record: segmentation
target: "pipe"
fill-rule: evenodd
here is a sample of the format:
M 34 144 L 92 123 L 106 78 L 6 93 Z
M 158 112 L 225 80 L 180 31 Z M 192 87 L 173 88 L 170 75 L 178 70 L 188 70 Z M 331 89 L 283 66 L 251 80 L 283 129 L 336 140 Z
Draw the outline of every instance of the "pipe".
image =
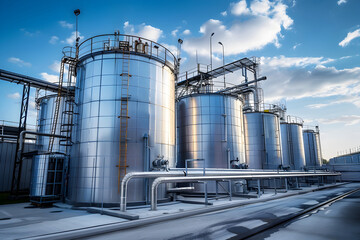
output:
M 259 81 L 265 80 L 268 79 L 264 76 L 265 77 L 258 78 L 258 79 L 243 83 L 240 84 L 235 86 L 231 87 L 221 90 L 220 90 L 215 93 L 222 93 L 227 92 L 234 89 L 241 87 L 248 87 L 249 84 L 255 83 Z
M 197 176 L 189 177 L 191 176 L 181 177 L 162 177 L 156 178 L 153 182 L 151 189 L 151 210 L 156 210 L 157 208 L 157 194 L 158 186 L 163 183 L 169 183 L 190 182 L 194 182 L 214 180 L 221 180 L 244 179 L 257 179 L 272 178 L 295 177 L 318 176 L 324 175 L 335 176 L 342 175 L 339 173 L 330 173 L 324 174 L 326 173 L 320 174 L 316 173 L 306 174 L 302 173 L 304 174 L 280 174 L 275 176 L 273 175 L 249 175 L 251 174 L 245 175 L 237 175 L 231 176 L 227 175 L 219 176 Z
M 239 173 L 246 172 L 253 174 L 260 174 L 265 173 L 270 174 L 275 173 L 279 173 L 279 172 L 277 169 L 237 169 L 217 168 L 205 168 L 206 172 L 230 172 L 235 172 Z M 282 170 L 280 173 L 285 173 L 289 174 L 294 173 L 304 173 L 304 171 L 296 170 L 286 171 Z M 169 171 L 186 171 L 186 168 L 169 168 Z M 203 171 L 203 168 L 188 168 L 188 171 Z
M 245 90 L 240 90 L 236 93 L 244 93 L 251 92 L 253 94 L 254 102 L 254 107 L 255 111 L 259 111 L 259 104 L 258 93 L 256 88 L 252 86 L 247 87 Z
M 120 186 L 120 211 L 126 212 L 127 194 L 127 190 L 129 181 L 134 178 L 155 178 L 163 176 L 182 176 L 185 174 L 182 172 L 133 172 L 126 174 L 122 180 Z
M 0 138 L 7 138 L 15 139 L 19 138 L 15 135 L 8 135 L 2 134 L 1 136 L 0 134 Z M 27 140 L 37 140 L 34 138 L 27 138 Z
M 126 212 L 127 198 L 127 194 L 128 184 L 132 178 L 156 178 L 165 176 L 172 177 L 184 176 L 186 169 L 182 168 L 172 169 L 168 172 L 132 172 L 125 175 L 121 182 L 120 187 L 120 211 Z M 287 175 L 300 174 L 309 174 L 311 173 L 297 172 L 282 172 L 278 173 L 277 171 L 270 172 L 254 171 L 249 172 L 247 169 L 218 169 L 206 168 L 205 171 L 205 175 L 209 176 L 228 175 L 244 175 L 248 174 L 257 175 L 265 174 L 270 175 L 275 175 L 277 176 L 285 174 Z M 188 172 L 187 175 L 200 175 L 200 176 L 204 174 L 204 168 L 187 168 Z
M 150 171 L 149 170 L 149 162 L 148 147 L 149 149 L 148 142 L 148 137 L 149 137 L 147 133 L 145 133 L 143 137 L 143 141 L 144 153 L 143 151 L 144 158 L 143 162 L 144 166 L 144 172 Z M 149 184 L 148 179 L 144 179 L 145 193 L 145 201 L 147 205 L 148 201 L 148 191 L 149 187 L 148 186 Z
M 18 151 L 21 151 L 23 146 L 24 137 L 26 134 L 30 134 L 34 135 L 43 136 L 53 137 L 62 138 L 67 138 L 67 136 L 59 135 L 56 134 L 42 133 L 31 131 L 27 131 L 25 130 L 20 133 L 19 142 L 19 147 Z

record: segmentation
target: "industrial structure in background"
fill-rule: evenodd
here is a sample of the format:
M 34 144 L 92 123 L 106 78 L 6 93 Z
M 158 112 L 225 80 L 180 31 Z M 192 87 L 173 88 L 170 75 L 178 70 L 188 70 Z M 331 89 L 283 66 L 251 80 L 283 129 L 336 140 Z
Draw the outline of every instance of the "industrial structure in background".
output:
M 287 116 L 285 105 L 265 104 L 259 82 L 265 80 L 266 76 L 258 77 L 259 64 L 255 58 L 243 58 L 214 69 L 209 65 L 197 64 L 196 69 L 179 75 L 181 38 L 176 57 L 166 48 L 160 44 L 138 36 L 125 35 L 117 32 L 92 37 L 80 43 L 77 37 L 75 47 L 64 48 L 58 84 L 50 83 L 0 69 L 0 79 L 25 85 L 19 126 L 16 130 L 16 146 L 12 186 L 12 194 L 18 194 L 22 184 L 25 158 L 32 158 L 30 198 L 35 205 L 62 200 L 74 205 L 101 206 L 111 206 L 120 205 L 120 210 L 126 211 L 126 204 L 151 204 L 154 211 L 158 200 L 167 201 L 183 193 L 197 194 L 207 198 L 208 194 L 223 194 L 231 196 L 233 192 L 245 194 L 255 190 L 259 197 L 263 187 L 286 188 L 307 184 L 337 176 L 337 173 L 323 171 L 319 130 L 303 130 L 303 121 L 299 118 Z M 30 87 L 37 88 L 38 117 L 36 131 L 26 130 L 26 115 Z M 237 74 L 239 70 L 239 83 L 232 84 L 225 82 L 225 73 Z M 29 150 L 28 136 L 36 136 L 36 152 Z M 6 132 L 2 131 L 1 147 L 5 147 Z M 273 185 L 263 183 L 272 178 L 286 181 L 274 181 Z M 224 81 L 216 81 L 224 75 Z M 79 15 L 80 11 L 75 11 L 75 16 Z M 206 185 L 210 180 L 212 185 Z
M 360 147 L 355 148 L 351 149 L 345 151 L 337 156 L 330 159 L 326 166 L 332 171 L 337 171 L 342 173 L 342 179 L 346 181 L 360 181 L 359 177 L 360 175 Z

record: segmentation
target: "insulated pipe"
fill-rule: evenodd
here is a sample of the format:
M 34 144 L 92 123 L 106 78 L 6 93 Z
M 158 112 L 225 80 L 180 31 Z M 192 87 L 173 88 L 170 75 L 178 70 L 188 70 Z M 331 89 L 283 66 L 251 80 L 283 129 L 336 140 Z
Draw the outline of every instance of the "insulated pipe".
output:
M 134 178 L 155 178 L 163 176 L 184 176 L 184 172 L 132 172 L 125 175 L 121 182 L 120 189 L 120 211 L 126 212 L 127 194 L 127 189 L 129 181 Z
M 153 182 L 151 190 L 151 210 L 157 210 L 157 194 L 158 186 L 162 183 L 169 183 L 190 182 L 194 182 L 214 180 L 221 180 L 244 179 L 258 179 L 271 178 L 296 177 L 317 176 L 321 176 L 325 174 L 313 173 L 303 174 L 305 173 L 301 174 L 280 174 L 275 176 L 273 175 L 265 175 L 267 174 L 261 175 L 241 175 L 227 176 L 229 175 L 221 176 L 201 176 L 189 177 L 191 176 L 185 177 L 162 177 L 156 178 Z M 342 175 L 339 173 L 328 173 L 324 175 L 335 176 Z
M 32 131 L 27 131 L 25 130 L 20 133 L 19 142 L 19 150 L 17 151 L 21 151 L 22 150 L 24 138 L 26 134 L 28 134 L 42 136 L 54 137 L 61 138 L 67 138 L 66 136 L 54 134 L 45 133 L 41 133 Z
M 186 169 L 180 168 L 178 169 L 172 169 L 168 172 L 132 172 L 125 175 L 121 182 L 120 189 L 120 211 L 126 212 L 127 198 L 127 194 L 128 184 L 132 178 L 152 178 L 165 177 L 163 176 L 170 177 L 177 177 L 186 175 L 185 174 Z M 216 169 L 207 168 L 205 171 L 205 175 L 211 175 L 215 176 L 222 175 L 249 175 L 247 174 L 258 175 L 264 174 L 273 175 L 277 176 L 285 174 L 290 175 L 303 173 L 304 174 L 311 174 L 309 173 L 298 172 L 296 173 L 283 172 L 278 173 L 277 171 L 272 172 L 252 171 L 250 173 L 246 170 L 228 169 Z M 203 175 L 203 168 L 188 168 L 188 175 Z

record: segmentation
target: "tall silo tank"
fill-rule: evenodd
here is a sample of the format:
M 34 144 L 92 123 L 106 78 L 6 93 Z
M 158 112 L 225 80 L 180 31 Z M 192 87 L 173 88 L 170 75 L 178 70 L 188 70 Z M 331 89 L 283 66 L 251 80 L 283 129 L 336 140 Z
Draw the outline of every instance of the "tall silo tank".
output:
M 250 169 L 277 169 L 282 163 L 281 146 L 280 129 L 280 125 L 279 116 L 274 113 L 266 112 L 248 112 L 244 114 L 245 141 L 246 151 L 246 157 L 247 163 Z
M 115 34 L 97 36 L 86 40 L 79 45 L 79 61 L 77 65 L 77 76 L 75 96 L 77 114 L 74 119 L 73 144 L 71 155 L 69 200 L 74 204 L 99 204 L 118 205 L 120 198 L 119 189 L 120 181 L 125 174 L 123 170 L 126 169 L 126 173 L 151 170 L 152 162 L 160 156 L 169 161 L 169 167 L 175 167 L 175 71 L 176 61 L 174 56 L 165 48 L 159 44 L 146 39 L 133 36 Z M 119 165 L 119 152 L 120 144 L 124 147 L 124 142 L 120 143 L 120 131 L 125 135 L 125 130 L 120 130 L 120 112 L 122 104 L 126 106 L 126 100 L 128 104 L 128 116 L 121 116 L 128 119 L 126 140 L 127 144 L 127 161 L 126 166 Z M 126 200 L 130 203 L 146 201 L 144 179 L 135 179 L 130 182 Z M 124 83 L 124 79 L 129 73 L 128 85 Z M 123 97 L 127 87 L 129 92 Z
M 303 131 L 304 146 L 305 153 L 306 165 L 308 167 L 321 167 L 322 165 L 322 160 L 320 142 L 320 138 L 319 133 L 315 131 L 310 129 L 307 129 Z
M 206 93 L 204 94 L 193 94 L 182 97 L 177 104 L 177 124 L 178 150 L 177 167 L 184 167 L 186 159 L 205 159 L 205 167 L 210 168 L 230 168 L 230 161 L 237 160 L 241 163 L 245 163 L 245 157 L 242 103 L 239 99 L 233 96 L 213 93 Z M 203 167 L 203 162 L 189 162 L 189 167 Z
M 65 158 L 65 147 L 59 144 L 60 139 L 55 137 L 51 153 L 48 152 L 49 142 L 50 138 L 46 136 L 37 136 L 36 146 L 39 154 L 34 156 L 32 164 L 32 168 L 30 190 L 30 197 L 31 199 L 39 197 L 54 195 L 61 195 L 61 186 L 63 179 L 63 170 Z M 45 95 L 37 99 L 38 105 L 39 106 L 37 122 L 37 132 L 42 133 L 51 133 L 55 114 L 54 116 L 57 94 L 45 94 Z M 61 133 L 61 127 L 62 115 L 59 114 L 58 116 L 55 134 L 60 135 Z M 61 113 L 64 106 L 63 98 L 61 98 L 58 112 Z
M 283 160 L 283 167 L 289 167 L 294 170 L 302 170 L 305 165 L 305 155 L 302 130 L 302 123 L 296 123 L 282 122 L 280 126 L 281 132 Z

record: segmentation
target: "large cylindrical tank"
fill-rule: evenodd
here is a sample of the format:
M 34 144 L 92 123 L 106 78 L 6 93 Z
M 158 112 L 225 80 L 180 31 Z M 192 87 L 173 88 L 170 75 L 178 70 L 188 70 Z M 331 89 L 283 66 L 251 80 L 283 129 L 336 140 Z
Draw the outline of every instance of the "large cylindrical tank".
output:
M 306 165 L 308 167 L 321 167 L 322 165 L 322 158 L 320 142 L 320 137 L 319 132 L 309 129 L 307 129 L 303 131 L 304 146 L 305 153 Z
M 233 160 L 239 160 L 240 163 L 245 163 L 244 135 L 243 124 L 242 102 L 237 98 L 232 96 L 213 93 L 205 94 L 193 94 L 180 98 L 177 104 L 177 124 L 178 150 L 177 167 L 184 167 L 187 159 L 205 159 L 205 167 L 210 168 L 230 168 L 230 162 Z M 190 162 L 189 167 L 203 167 L 203 162 Z
M 115 34 L 115 35 L 98 36 L 85 41 L 80 45 L 79 60 L 77 67 L 77 76 L 75 97 L 77 114 L 74 119 L 73 142 L 70 164 L 70 179 L 69 200 L 74 204 L 118 204 L 120 199 L 119 188 L 122 177 L 128 172 L 151 170 L 153 159 L 162 158 L 169 161 L 169 167 L 175 167 L 175 58 L 167 49 L 158 44 L 143 38 Z M 142 202 L 146 200 L 144 179 L 135 179 L 128 185 L 127 202 Z M 127 152 L 126 165 L 119 161 L 119 148 Z M 128 118 L 128 123 L 121 126 L 120 118 Z M 120 116 L 123 107 L 127 108 L 127 115 Z M 120 131 L 123 137 L 127 134 L 126 143 L 120 140 Z M 140 48 L 139 42 L 148 48 Z
M 277 169 L 282 163 L 281 146 L 280 129 L 280 125 L 279 116 L 273 113 L 267 112 L 248 112 L 244 114 L 245 141 L 247 166 L 252 169 Z
M 59 144 L 60 139 L 55 137 L 51 153 L 48 152 L 49 142 L 50 137 L 44 136 L 37 136 L 37 140 L 36 144 L 39 154 L 34 157 L 32 164 L 32 169 L 30 189 L 30 195 L 31 199 L 39 197 L 60 195 L 61 193 L 63 177 L 63 166 L 65 159 L 65 147 Z M 37 132 L 50 134 L 53 125 L 57 94 L 49 94 L 37 99 L 39 106 L 37 124 Z M 60 135 L 61 133 L 61 118 L 62 114 L 59 114 L 58 116 L 55 134 Z M 59 113 L 61 113 L 64 106 L 64 102 L 61 98 L 59 109 Z
M 281 134 L 282 145 L 283 167 L 289 167 L 295 170 L 302 170 L 305 165 L 305 156 L 303 136 L 302 131 L 302 127 L 303 129 L 302 123 L 298 122 L 299 123 L 293 122 L 283 122 L 280 124 Z

